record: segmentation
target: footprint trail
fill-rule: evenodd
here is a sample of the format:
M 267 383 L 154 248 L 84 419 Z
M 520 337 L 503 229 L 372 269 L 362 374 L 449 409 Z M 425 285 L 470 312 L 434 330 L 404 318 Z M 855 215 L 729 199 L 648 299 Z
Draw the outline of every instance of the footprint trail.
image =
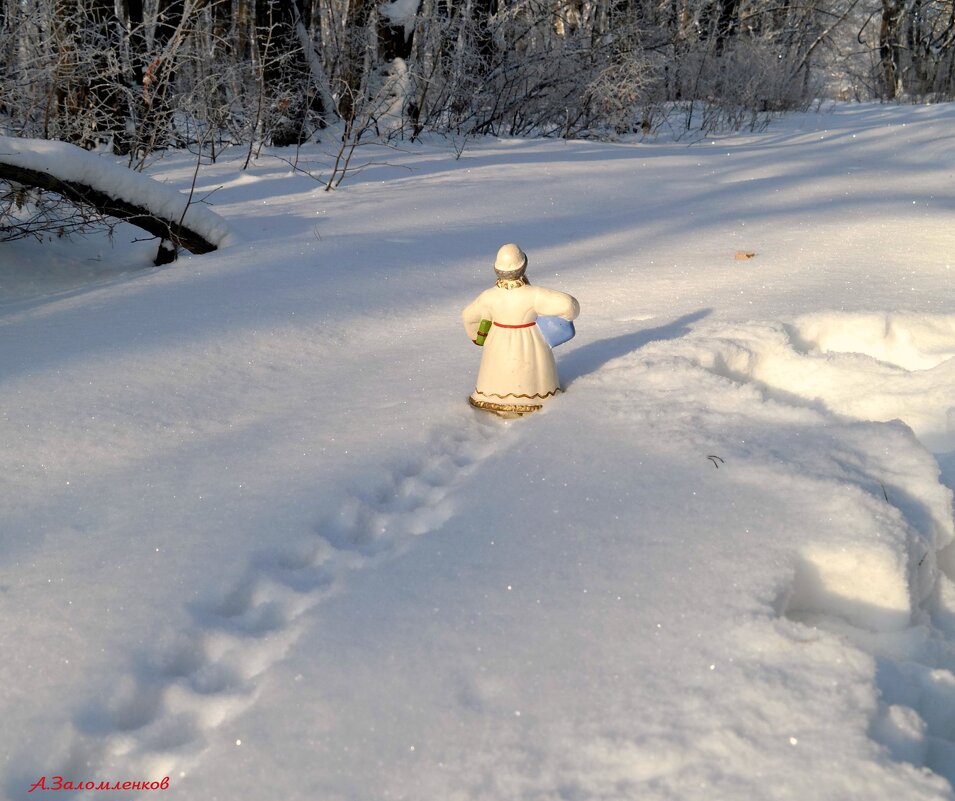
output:
M 55 774 L 76 789 L 87 781 L 101 781 L 113 777 L 155 781 L 170 777 L 170 784 L 185 776 L 204 754 L 214 730 L 246 711 L 257 699 L 266 673 L 291 650 L 303 630 L 303 616 L 346 585 L 350 573 L 386 561 L 411 548 L 416 538 L 436 530 L 454 515 L 453 492 L 495 451 L 506 446 L 513 433 L 513 425 L 494 418 L 473 416 L 466 417 L 458 427 L 433 432 L 427 446 L 391 468 L 376 486 L 354 492 L 312 532 L 296 542 L 253 553 L 241 577 L 212 600 L 190 607 L 192 623 L 188 630 L 159 642 L 153 650 L 137 659 L 106 705 L 76 715 L 64 734 L 65 745 L 44 762 L 44 770 L 16 783 L 12 796 L 19 799 L 34 798 L 27 790 L 44 772 L 51 784 Z M 91 799 L 102 794 L 93 790 L 61 791 L 61 798 Z M 138 792 L 113 792 L 111 799 L 132 798 Z

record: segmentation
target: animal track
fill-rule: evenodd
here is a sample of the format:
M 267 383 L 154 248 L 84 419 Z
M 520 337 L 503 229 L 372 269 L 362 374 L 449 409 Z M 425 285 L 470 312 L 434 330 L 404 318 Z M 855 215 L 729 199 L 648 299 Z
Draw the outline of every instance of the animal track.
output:
M 287 653 L 301 634 L 300 618 L 345 584 L 350 573 L 404 551 L 416 537 L 435 530 L 454 514 L 449 496 L 485 458 L 498 448 L 509 423 L 473 416 L 459 428 L 433 435 L 424 453 L 395 466 L 375 489 L 349 496 L 332 515 L 298 542 L 253 554 L 241 578 L 214 601 L 191 607 L 191 630 L 164 643 L 137 664 L 103 710 L 91 710 L 75 718 L 67 752 L 45 766 L 46 773 L 79 778 L 116 775 L 158 779 L 186 769 L 201 757 L 209 733 L 248 709 L 256 700 L 261 676 Z M 93 798 L 96 791 L 62 792 L 63 798 Z M 132 798 L 121 791 L 109 793 L 113 799 Z M 19 797 L 26 799 L 27 786 Z

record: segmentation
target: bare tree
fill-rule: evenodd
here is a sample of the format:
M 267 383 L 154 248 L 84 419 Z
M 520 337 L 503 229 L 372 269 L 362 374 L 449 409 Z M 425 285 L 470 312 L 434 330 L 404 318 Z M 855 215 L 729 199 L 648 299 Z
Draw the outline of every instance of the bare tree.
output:
M 457 146 L 475 135 L 625 136 L 651 134 L 662 126 L 685 131 L 763 124 L 772 114 L 806 106 L 823 91 L 844 96 L 935 100 L 955 97 L 955 0 L 419 0 L 83 0 L 0 0 L 0 121 L 7 130 L 21 135 L 57 138 L 91 147 L 108 143 L 139 165 L 147 154 L 168 146 L 216 149 L 243 141 L 252 155 L 261 145 L 295 146 L 318 137 L 341 146 L 345 162 L 353 145 L 402 133 L 414 139 L 429 130 L 452 135 Z

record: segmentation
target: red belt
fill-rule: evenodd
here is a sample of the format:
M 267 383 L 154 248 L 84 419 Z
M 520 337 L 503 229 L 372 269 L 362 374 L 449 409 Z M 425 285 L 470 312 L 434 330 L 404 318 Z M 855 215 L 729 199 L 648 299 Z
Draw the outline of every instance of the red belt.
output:
M 511 329 L 519 329 L 534 326 L 537 322 L 532 322 L 516 325 L 510 325 L 494 322 L 493 325 L 504 328 Z

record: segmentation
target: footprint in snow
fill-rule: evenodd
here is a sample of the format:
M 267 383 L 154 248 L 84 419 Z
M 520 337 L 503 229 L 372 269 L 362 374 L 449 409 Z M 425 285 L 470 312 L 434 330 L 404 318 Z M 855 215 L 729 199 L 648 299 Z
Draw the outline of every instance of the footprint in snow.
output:
M 262 675 L 285 656 L 300 635 L 300 618 L 345 584 L 349 573 L 403 552 L 418 537 L 437 529 L 454 514 L 450 495 L 501 444 L 501 435 L 511 424 L 474 415 L 462 427 L 433 434 L 425 450 L 395 466 L 375 488 L 350 495 L 310 536 L 297 543 L 253 554 L 242 577 L 213 601 L 190 608 L 193 623 L 189 631 L 165 641 L 133 667 L 104 708 L 94 708 L 76 717 L 67 733 L 68 744 L 58 758 L 44 762 L 46 776 L 92 780 L 104 776 L 131 776 L 158 781 L 183 774 L 200 759 L 211 733 L 255 704 Z M 61 792 L 61 798 L 93 799 L 96 791 Z M 110 791 L 111 799 L 135 797 L 138 792 Z M 14 790 L 25 800 L 32 779 Z

